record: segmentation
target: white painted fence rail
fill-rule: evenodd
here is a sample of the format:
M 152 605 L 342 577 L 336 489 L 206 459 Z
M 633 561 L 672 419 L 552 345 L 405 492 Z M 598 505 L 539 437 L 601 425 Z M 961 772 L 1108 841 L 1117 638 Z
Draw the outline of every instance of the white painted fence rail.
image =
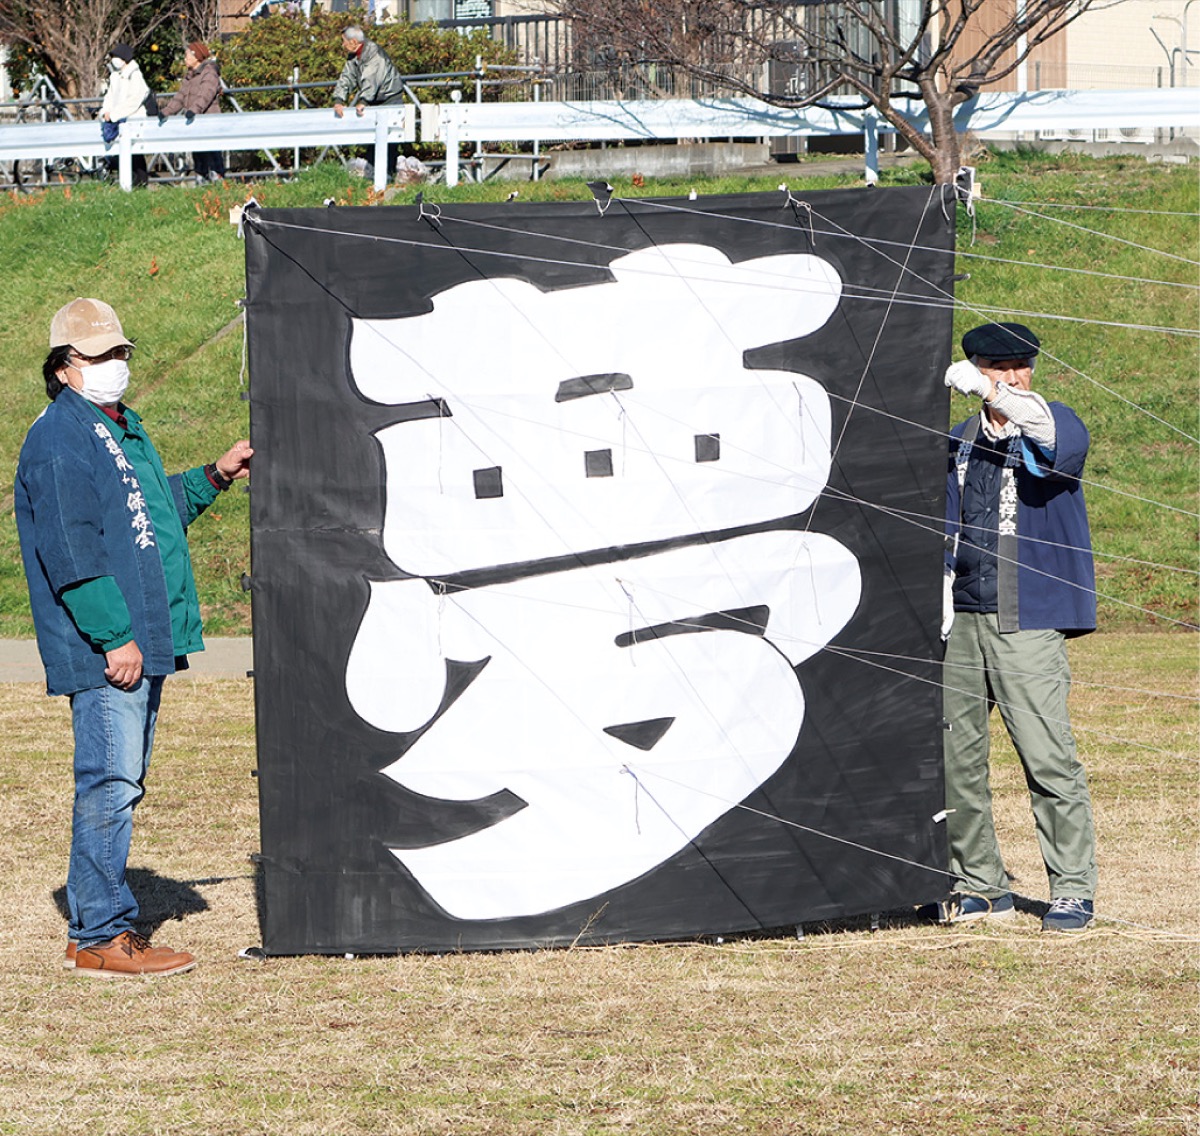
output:
M 877 133 L 894 129 L 856 99 L 827 99 L 822 107 L 785 109 L 747 98 L 567 103 L 563 102 L 429 104 L 422 107 L 421 140 L 447 144 L 447 184 L 457 184 L 459 144 L 468 142 L 669 140 L 682 138 L 811 136 L 863 134 L 867 166 L 877 169 Z M 1200 92 L 1196 88 L 1127 91 L 1051 91 L 983 94 L 961 105 L 955 115 L 956 129 L 984 136 L 1000 133 L 1112 128 L 1200 127 Z M 925 133 L 929 128 L 923 105 L 915 101 L 910 121 Z
M 645 141 L 693 138 L 806 136 L 863 134 L 867 166 L 877 168 L 877 133 L 893 129 L 857 101 L 830 99 L 821 108 L 783 109 L 754 99 L 422 104 L 420 140 L 447 145 L 446 181 L 453 186 L 459 179 L 459 145 L 472 142 Z M 117 152 L 122 188 L 132 187 L 131 155 L 184 151 L 247 150 L 344 145 L 374 145 L 375 188 L 386 185 L 386 145 L 417 140 L 415 106 L 368 108 L 361 117 L 350 111 L 339 120 L 329 108 L 196 116 L 190 124 L 182 117 L 131 120 L 123 125 L 117 145 L 107 149 L 100 140 L 98 122 L 0 126 L 0 162 L 31 158 L 92 157 Z M 1200 93 L 1194 88 L 1123 91 L 1054 91 L 984 94 L 963 104 L 955 114 L 956 128 L 985 138 L 993 134 L 1108 129 L 1200 128 Z M 919 129 L 927 130 L 927 115 L 916 101 L 910 119 Z
M 102 143 L 98 121 L 18 124 L 0 127 L 0 162 L 71 157 L 118 156 L 119 181 L 123 189 L 132 189 L 132 155 L 195 151 L 227 151 L 347 145 L 374 145 L 375 188 L 381 190 L 387 185 L 386 152 L 389 143 L 416 142 L 416 110 L 412 105 L 369 108 L 359 117 L 350 108 L 342 119 L 337 118 L 331 109 L 309 109 L 194 116 L 190 122 L 181 114 L 161 121 L 155 118 L 130 119 L 121 124 L 118 141 L 109 147 Z

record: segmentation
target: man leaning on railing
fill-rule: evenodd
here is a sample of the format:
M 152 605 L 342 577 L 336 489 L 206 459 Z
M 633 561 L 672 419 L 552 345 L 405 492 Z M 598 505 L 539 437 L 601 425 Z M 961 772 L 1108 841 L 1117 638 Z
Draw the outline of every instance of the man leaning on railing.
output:
M 404 100 L 404 79 L 385 52 L 376 44 L 367 40 L 361 27 L 351 25 L 342 32 L 342 45 L 348 57 L 333 92 L 333 108 L 336 115 L 341 119 L 352 95 L 357 114 L 362 116 L 367 106 L 397 105 Z M 398 144 L 389 144 L 387 152 L 387 171 L 389 180 L 395 172 L 399 151 Z

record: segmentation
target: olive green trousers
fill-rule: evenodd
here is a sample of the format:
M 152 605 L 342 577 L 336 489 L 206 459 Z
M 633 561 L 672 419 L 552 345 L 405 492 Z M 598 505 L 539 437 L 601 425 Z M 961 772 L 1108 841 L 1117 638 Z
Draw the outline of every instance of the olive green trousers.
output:
M 956 613 L 944 663 L 944 714 L 949 727 L 945 736 L 946 819 L 951 871 L 956 877 L 956 889 L 993 898 L 1011 890 L 995 832 L 989 774 L 989 718 L 992 707 L 997 707 L 1023 767 L 1052 898 L 1094 898 L 1097 880 L 1093 818 L 1085 771 L 1077 756 L 1067 708 L 1070 674 L 1064 636 L 1050 629 L 1000 634 L 996 614 Z

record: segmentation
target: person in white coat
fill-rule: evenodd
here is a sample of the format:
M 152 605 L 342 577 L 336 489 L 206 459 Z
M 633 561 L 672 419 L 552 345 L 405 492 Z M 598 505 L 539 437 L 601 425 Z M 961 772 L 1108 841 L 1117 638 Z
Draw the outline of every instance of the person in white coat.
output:
M 146 117 L 145 102 L 151 91 L 134 57 L 131 45 L 120 43 L 114 46 L 110 53 L 109 68 L 110 74 L 100 113 L 102 122 L 118 124 L 130 118 Z M 145 156 L 136 154 L 132 158 L 133 184 L 145 186 L 149 181 Z

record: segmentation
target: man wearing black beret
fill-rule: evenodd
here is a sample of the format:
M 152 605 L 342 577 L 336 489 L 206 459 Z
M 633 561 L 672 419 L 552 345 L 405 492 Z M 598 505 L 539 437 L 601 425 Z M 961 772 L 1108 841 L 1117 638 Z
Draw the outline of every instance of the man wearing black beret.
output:
M 1070 677 L 1064 638 L 1095 630 L 1096 605 L 1090 535 L 1080 479 L 1089 447 L 1089 432 L 1072 409 L 1030 390 L 1040 340 L 1029 328 L 1017 323 L 991 323 L 972 329 L 961 340 L 966 359 L 948 368 L 945 384 L 983 402 L 980 412 L 952 429 L 947 482 L 945 715 L 948 725 L 945 747 L 947 833 L 957 892 L 949 907 L 950 922 L 1014 918 L 1015 908 L 994 828 L 988 770 L 988 717 L 996 704 L 1025 771 L 1052 900 L 1042 930 L 1078 933 L 1091 925 L 1097 877 L 1092 813 L 1084 769 L 1078 759 L 1066 708 Z

